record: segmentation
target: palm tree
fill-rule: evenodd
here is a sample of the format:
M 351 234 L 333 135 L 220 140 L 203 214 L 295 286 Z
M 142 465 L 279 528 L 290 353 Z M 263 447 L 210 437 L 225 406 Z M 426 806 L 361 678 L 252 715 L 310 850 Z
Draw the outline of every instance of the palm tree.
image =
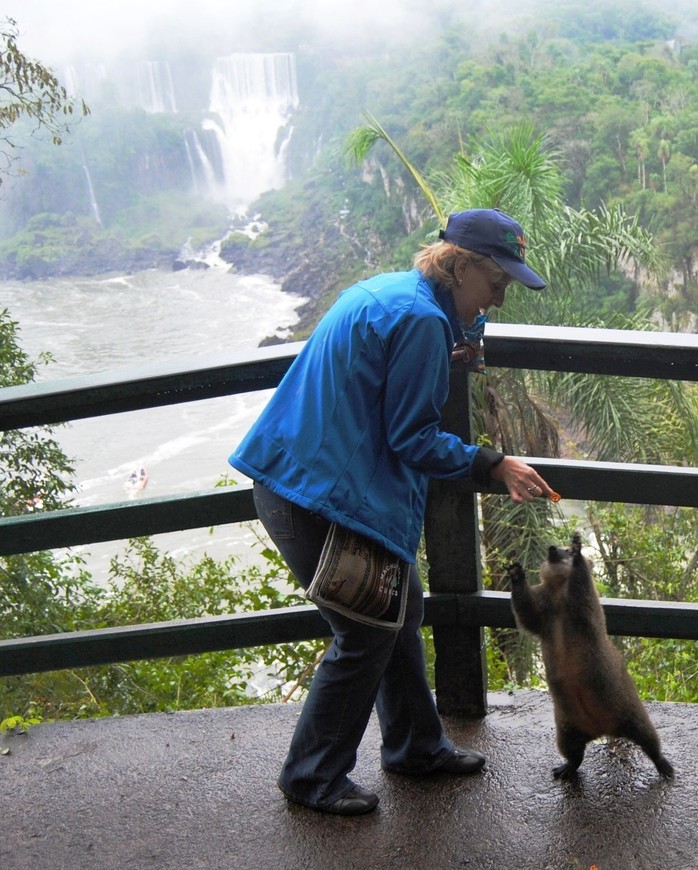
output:
M 668 139 L 661 139 L 658 147 L 657 156 L 662 164 L 663 172 L 663 185 L 664 193 L 667 193 L 667 175 L 666 168 L 671 156 L 671 146 Z
M 636 313 L 633 318 L 619 314 L 604 323 L 588 302 L 602 274 L 631 264 L 656 277 L 665 266 L 650 235 L 618 205 L 591 210 L 571 208 L 563 202 L 563 179 L 552 143 L 527 123 L 463 144 L 451 167 L 424 178 L 408 160 L 374 117 L 367 115 L 368 124 L 352 133 L 346 147 L 351 159 L 360 163 L 380 140 L 386 142 L 419 185 L 440 227 L 449 213 L 470 208 L 500 208 L 518 219 L 534 242 L 526 258 L 534 270 L 549 280 L 545 294 L 510 292 L 505 309 L 509 322 L 644 329 L 652 328 L 648 317 Z M 548 457 L 560 456 L 558 417 L 567 417 L 584 433 L 590 458 L 640 462 L 687 461 L 698 458 L 698 416 L 695 398 L 676 383 L 630 378 L 608 378 L 575 374 L 498 370 L 471 381 L 477 437 L 509 454 Z M 505 588 L 504 567 L 513 557 L 526 564 L 540 564 L 549 535 L 544 531 L 563 519 L 557 508 L 542 502 L 516 507 L 510 500 L 490 494 L 482 498 L 482 539 L 486 554 L 487 575 L 493 588 Z M 525 649 L 509 635 L 503 632 L 496 638 L 519 678 L 527 669 Z
M 649 155 L 649 137 L 642 129 L 633 131 L 629 139 L 629 143 L 635 150 L 638 162 L 638 182 L 643 190 L 647 187 L 646 170 L 646 161 Z

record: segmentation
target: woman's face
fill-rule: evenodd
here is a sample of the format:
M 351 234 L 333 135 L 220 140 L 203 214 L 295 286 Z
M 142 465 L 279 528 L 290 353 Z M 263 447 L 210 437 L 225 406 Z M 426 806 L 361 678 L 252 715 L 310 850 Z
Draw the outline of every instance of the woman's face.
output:
M 463 323 L 471 324 L 480 312 L 485 312 L 492 306 L 500 308 L 504 302 L 505 290 L 512 280 L 504 273 L 501 278 L 493 280 L 485 269 L 472 263 L 457 263 L 455 270 L 456 281 L 452 290 L 457 316 Z

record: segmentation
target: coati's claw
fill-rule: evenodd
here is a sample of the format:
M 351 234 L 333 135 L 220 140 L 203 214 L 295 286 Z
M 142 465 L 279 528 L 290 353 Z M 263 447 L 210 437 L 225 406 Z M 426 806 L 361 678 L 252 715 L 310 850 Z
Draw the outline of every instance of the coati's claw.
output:
M 520 563 L 516 562 L 510 564 L 507 571 L 510 581 L 512 584 L 525 581 L 525 573 Z

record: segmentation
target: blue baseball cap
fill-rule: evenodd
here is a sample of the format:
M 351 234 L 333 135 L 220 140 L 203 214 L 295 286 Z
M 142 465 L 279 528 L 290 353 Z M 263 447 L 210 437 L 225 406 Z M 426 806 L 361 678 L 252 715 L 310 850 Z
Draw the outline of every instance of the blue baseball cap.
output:
M 520 224 L 509 216 L 497 209 L 474 209 L 453 214 L 448 217 L 446 229 L 439 232 L 439 237 L 443 240 L 473 252 L 491 257 L 511 278 L 531 289 L 540 290 L 546 287 L 546 282 L 525 264 L 526 237 Z

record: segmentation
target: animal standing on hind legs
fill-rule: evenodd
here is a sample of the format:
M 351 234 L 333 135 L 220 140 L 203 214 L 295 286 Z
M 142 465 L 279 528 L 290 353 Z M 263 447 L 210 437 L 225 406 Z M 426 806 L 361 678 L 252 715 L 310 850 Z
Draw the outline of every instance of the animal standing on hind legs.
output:
M 550 547 L 540 570 L 541 584 L 529 586 L 523 568 L 517 563 L 511 565 L 508 572 L 512 586 L 512 608 L 519 627 L 539 637 L 549 690 L 553 700 L 558 749 L 567 761 L 552 770 L 555 777 L 569 778 L 575 775 L 583 759 L 587 742 L 602 736 L 626 738 L 639 745 L 664 777 L 673 778 L 673 767 L 661 752 L 660 741 L 619 651 L 611 642 L 607 632 L 605 617 L 592 576 L 591 565 L 581 552 L 581 537 L 575 533 L 570 548 Z

